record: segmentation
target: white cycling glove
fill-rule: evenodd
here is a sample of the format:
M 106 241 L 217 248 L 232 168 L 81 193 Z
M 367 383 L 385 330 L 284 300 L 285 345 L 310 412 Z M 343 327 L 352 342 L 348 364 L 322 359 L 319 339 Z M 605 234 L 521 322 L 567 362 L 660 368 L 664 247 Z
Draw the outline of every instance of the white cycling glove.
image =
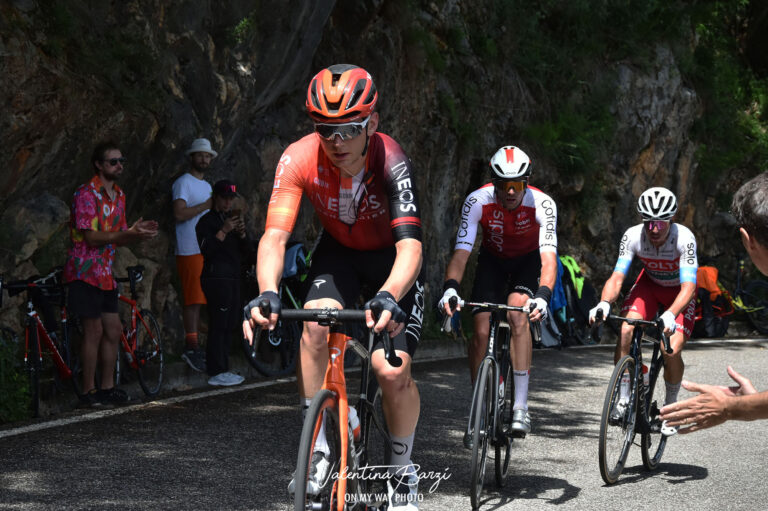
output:
M 529 310 L 527 311 L 531 312 L 536 309 L 540 310 L 541 316 L 541 320 L 546 319 L 548 313 L 547 302 L 544 298 L 538 297 L 540 298 L 529 298 L 525 306 Z
M 668 329 L 670 333 L 668 334 L 670 335 L 674 334 L 677 326 L 675 320 L 675 316 L 669 311 L 665 311 L 660 318 L 664 325 L 665 329 Z
M 606 301 L 600 301 L 596 306 L 589 311 L 589 322 L 592 323 L 595 321 L 598 311 L 602 311 L 602 317 L 604 321 L 607 318 L 610 312 L 610 304 Z
M 445 308 L 445 304 L 449 303 L 449 300 L 453 297 L 455 297 L 458 304 L 461 300 L 455 288 L 447 288 L 444 293 L 438 304 L 439 309 L 444 312 Z

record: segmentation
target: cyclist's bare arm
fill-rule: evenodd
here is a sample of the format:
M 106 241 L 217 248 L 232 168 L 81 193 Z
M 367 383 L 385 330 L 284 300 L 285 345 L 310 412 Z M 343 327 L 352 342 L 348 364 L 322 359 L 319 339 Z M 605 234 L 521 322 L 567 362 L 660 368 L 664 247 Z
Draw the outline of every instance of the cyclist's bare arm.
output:
M 446 269 L 445 281 L 454 280 L 458 283 L 461 283 L 471 252 L 463 249 L 455 249 Z M 452 316 L 453 312 L 450 307 L 450 303 L 444 303 L 444 311 L 448 316 Z M 455 310 L 459 310 L 462 308 L 457 304 Z
M 601 301 L 604 301 L 610 304 L 614 302 L 619 296 L 625 276 L 623 273 L 614 271 L 605 284 L 601 293 Z
M 212 198 L 209 198 L 204 202 L 194 206 L 188 206 L 186 200 L 182 199 L 177 199 L 173 201 L 173 209 L 174 217 L 177 222 L 182 222 L 190 219 L 212 207 Z
M 268 228 L 260 240 L 257 255 L 257 279 L 260 293 L 267 291 L 277 292 L 283 269 L 286 245 L 290 237 L 290 232 L 274 228 Z M 253 307 L 251 311 L 251 320 L 243 322 L 243 334 L 251 342 L 253 338 L 253 330 L 258 327 L 265 328 L 274 328 L 278 318 L 277 313 L 272 313 L 269 318 L 263 318 L 258 307 Z
M 696 291 L 696 284 L 691 282 L 682 282 L 680 291 L 674 301 L 668 309 L 672 314 L 676 317 L 686 308 L 695 295 Z
M 406 238 L 395 242 L 396 256 L 390 275 L 379 290 L 389 292 L 397 301 L 402 299 L 416 282 L 423 263 L 422 242 L 414 238 Z M 390 323 L 391 315 L 389 311 L 384 310 L 375 325 L 370 309 L 366 313 L 366 323 L 369 328 L 373 327 L 374 331 L 380 332 L 386 328 L 391 336 L 395 336 L 403 329 L 404 323 Z

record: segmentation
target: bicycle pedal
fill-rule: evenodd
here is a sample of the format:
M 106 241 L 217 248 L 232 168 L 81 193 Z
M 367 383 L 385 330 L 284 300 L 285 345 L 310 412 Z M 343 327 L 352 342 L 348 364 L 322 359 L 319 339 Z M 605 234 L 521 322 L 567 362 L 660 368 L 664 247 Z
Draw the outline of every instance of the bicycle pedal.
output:
M 527 436 L 525 432 L 517 431 L 509 431 L 505 433 L 509 438 L 518 439 L 523 439 Z

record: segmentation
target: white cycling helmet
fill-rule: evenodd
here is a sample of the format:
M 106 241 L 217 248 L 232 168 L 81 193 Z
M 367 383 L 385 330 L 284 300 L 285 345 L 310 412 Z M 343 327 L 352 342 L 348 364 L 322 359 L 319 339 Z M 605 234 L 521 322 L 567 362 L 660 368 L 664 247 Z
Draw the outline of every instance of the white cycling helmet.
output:
M 652 187 L 642 193 L 638 200 L 637 210 L 641 215 L 644 220 L 669 220 L 677 211 L 678 207 L 676 198 L 673 192 L 663 187 Z
M 517 180 L 529 177 L 532 169 L 532 164 L 528 155 L 518 147 L 512 146 L 504 146 L 497 151 L 492 157 L 490 161 L 490 166 L 494 174 L 493 179 L 513 180 Z

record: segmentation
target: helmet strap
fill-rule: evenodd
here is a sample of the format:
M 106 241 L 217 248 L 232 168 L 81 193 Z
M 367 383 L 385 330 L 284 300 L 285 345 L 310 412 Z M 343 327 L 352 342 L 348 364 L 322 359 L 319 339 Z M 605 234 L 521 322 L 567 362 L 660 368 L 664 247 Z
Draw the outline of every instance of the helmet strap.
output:
M 366 156 L 367 150 L 368 150 L 370 137 L 367 132 L 367 129 L 366 131 L 366 139 L 365 144 L 363 150 L 361 154 L 363 157 Z

